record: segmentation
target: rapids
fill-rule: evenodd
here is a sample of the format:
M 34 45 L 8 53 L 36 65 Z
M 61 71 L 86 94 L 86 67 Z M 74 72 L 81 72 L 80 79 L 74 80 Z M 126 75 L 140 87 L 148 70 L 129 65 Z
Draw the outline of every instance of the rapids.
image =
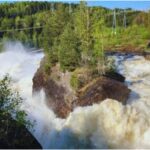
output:
M 18 90 L 21 96 L 24 100 L 21 109 L 26 111 L 30 120 L 34 121 L 35 119 L 34 128 L 30 131 L 40 143 L 43 148 L 150 148 L 150 86 L 150 61 L 145 60 L 142 56 L 115 56 L 116 64 L 118 72 L 122 73 L 126 78 L 126 83 L 132 91 L 128 100 L 128 105 L 123 105 L 115 100 L 108 99 L 104 101 L 99 104 L 95 104 L 91 106 L 83 107 L 79 107 L 74 110 L 66 119 L 61 119 L 56 117 L 54 113 L 46 106 L 44 93 L 45 92 L 41 91 L 35 95 L 37 96 L 32 97 L 32 79 L 38 67 L 43 56 L 43 53 L 30 53 L 28 49 L 24 47 L 21 43 L 17 42 L 18 43 L 7 43 L 5 46 L 5 51 L 0 54 L 0 79 L 7 73 L 12 77 L 13 83 L 13 89 Z

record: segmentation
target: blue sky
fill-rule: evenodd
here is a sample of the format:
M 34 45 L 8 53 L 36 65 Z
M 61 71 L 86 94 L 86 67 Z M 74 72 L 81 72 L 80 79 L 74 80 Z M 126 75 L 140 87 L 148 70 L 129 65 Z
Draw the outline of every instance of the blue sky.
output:
M 117 7 L 118 8 L 131 8 L 141 10 L 150 10 L 150 1 L 121 1 L 117 0 L 119 1 L 97 1 L 87 2 L 91 5 L 97 5 L 95 6 L 99 5 L 104 6 L 109 8 L 113 8 L 112 9 Z
M 107 7 L 112 9 L 115 8 L 131 8 L 139 10 L 150 10 L 150 0 L 129 0 L 125 1 L 117 0 L 101 0 L 97 1 L 99 0 L 95 1 L 97 0 L 91 0 L 93 1 L 88 1 L 88 4 L 94 6 L 102 6 Z M 42 0 L 45 1 L 60 1 L 71 2 L 75 3 L 79 1 L 80 0 L 69 0 L 71 1 L 67 0 Z M 22 1 L 20 0 L 0 0 L 0 2 L 5 1 L 5 2 L 8 1 L 6 2 L 18 1 Z M 27 0 L 30 1 L 32 0 Z

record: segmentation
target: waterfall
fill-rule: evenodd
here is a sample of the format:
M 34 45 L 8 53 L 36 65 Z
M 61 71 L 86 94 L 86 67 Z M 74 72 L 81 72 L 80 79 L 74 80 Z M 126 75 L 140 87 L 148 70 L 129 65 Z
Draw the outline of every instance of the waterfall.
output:
M 44 93 L 42 90 L 32 97 L 32 79 L 38 67 L 43 56 L 43 53 L 30 53 L 28 49 L 24 47 L 21 43 L 17 42 L 15 43 L 8 43 L 5 45 L 4 52 L 0 53 L 0 79 L 7 73 L 11 76 L 13 83 L 13 88 L 19 91 L 20 95 L 23 99 L 23 103 L 21 109 L 25 110 L 28 115 L 28 119 L 35 121 L 33 129 L 30 129 L 30 131 L 35 137 L 39 141 L 43 148 L 150 148 L 150 91 L 150 61 L 145 60 L 143 57 L 137 56 L 128 57 L 122 56 L 115 56 L 118 72 L 122 73 L 126 78 L 126 83 L 132 91 L 128 100 L 128 105 L 123 105 L 119 102 L 115 100 L 108 99 L 98 104 L 95 104 L 91 106 L 81 107 L 76 108 L 66 119 L 57 118 L 51 109 L 47 107 Z

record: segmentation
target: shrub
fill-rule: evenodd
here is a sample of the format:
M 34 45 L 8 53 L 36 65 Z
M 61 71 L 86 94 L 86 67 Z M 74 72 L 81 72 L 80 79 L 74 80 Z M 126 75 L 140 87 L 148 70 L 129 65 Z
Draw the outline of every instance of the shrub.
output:
M 70 81 L 70 83 L 71 87 L 75 90 L 79 89 L 80 85 L 80 82 L 76 74 L 72 74 Z
M 32 126 L 30 122 L 27 120 L 25 118 L 27 114 L 24 111 L 20 110 L 20 106 L 22 102 L 22 98 L 19 96 L 18 92 L 12 91 L 11 87 L 10 89 L 11 80 L 9 76 L 7 75 L 1 80 L 0 81 L 0 119 L 1 117 L 0 122 L 1 124 L 3 121 L 3 125 L 5 123 L 8 127 L 7 120 L 7 116 L 9 116 L 11 114 L 16 121 L 17 121 L 18 125 L 25 125 L 29 127 L 31 127 Z M 1 134 L 0 132 L 0 136 L 4 136 Z
M 116 72 L 116 68 L 115 61 L 113 58 L 109 58 L 107 57 L 105 61 L 105 72 Z

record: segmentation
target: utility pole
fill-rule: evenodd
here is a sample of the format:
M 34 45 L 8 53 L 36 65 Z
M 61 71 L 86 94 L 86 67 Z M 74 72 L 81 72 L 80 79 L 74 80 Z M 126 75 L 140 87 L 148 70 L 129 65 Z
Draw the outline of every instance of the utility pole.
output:
M 72 13 L 72 9 L 71 2 L 69 2 L 69 13 Z
M 112 30 L 113 34 L 117 35 L 116 34 L 116 12 L 114 8 L 113 15 L 113 20 L 112 29 L 113 31 Z
M 148 10 L 148 27 L 150 30 L 150 10 Z
M 54 3 L 52 1 L 51 6 L 51 11 L 54 12 Z
M 124 28 L 126 28 L 126 14 L 124 9 L 123 23 Z
M 46 4 L 45 9 L 48 10 L 47 3 Z

